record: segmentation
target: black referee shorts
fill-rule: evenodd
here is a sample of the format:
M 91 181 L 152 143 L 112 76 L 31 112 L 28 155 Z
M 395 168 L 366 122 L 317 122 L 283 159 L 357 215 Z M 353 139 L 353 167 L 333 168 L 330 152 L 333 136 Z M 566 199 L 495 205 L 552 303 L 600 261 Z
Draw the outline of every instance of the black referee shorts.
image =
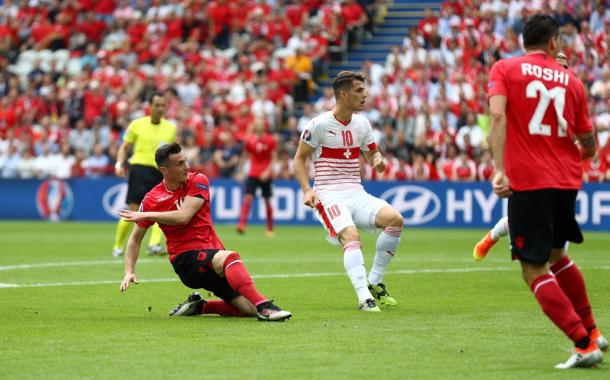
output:
M 226 301 L 230 301 L 240 295 L 237 291 L 233 290 L 225 278 L 219 276 L 214 270 L 212 266 L 212 260 L 219 250 L 216 249 L 206 249 L 185 252 L 176 256 L 172 263 L 175 272 L 186 286 L 193 289 L 200 289 L 202 288 L 214 293 L 218 297 Z
M 146 194 L 154 187 L 161 182 L 163 178 L 160 172 L 156 168 L 142 165 L 130 165 L 129 167 L 128 188 L 126 200 L 127 204 L 140 204 Z
M 257 188 L 261 188 L 263 198 L 271 198 L 272 194 L 272 180 L 263 181 L 256 177 L 249 176 L 246 181 L 245 186 L 245 194 L 255 195 Z
M 577 190 L 542 189 L 530 191 L 513 192 L 508 201 L 508 218 L 512 253 L 513 259 L 538 264 L 543 264 L 549 261 L 552 248 L 559 249 L 565 246 L 566 241 L 581 243 L 583 238 L 580 228 L 575 218 L 575 205 Z

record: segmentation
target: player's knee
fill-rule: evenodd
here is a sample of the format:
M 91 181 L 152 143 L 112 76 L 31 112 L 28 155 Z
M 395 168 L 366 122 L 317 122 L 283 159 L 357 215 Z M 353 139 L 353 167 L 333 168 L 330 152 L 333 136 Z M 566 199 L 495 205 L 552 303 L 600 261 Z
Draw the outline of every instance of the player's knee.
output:
M 404 220 L 403 216 L 399 213 L 395 211 L 390 219 L 390 221 L 388 227 L 393 227 L 398 228 L 402 231 L 403 226 L 404 224 Z
M 231 251 L 220 251 L 215 255 L 213 261 L 212 259 L 212 264 L 216 273 L 223 276 L 227 268 L 232 264 L 236 262 L 240 262 L 241 260 L 240 256 L 237 252 Z
M 354 241 L 358 241 L 360 240 L 359 236 L 358 231 L 355 227 L 349 227 L 340 232 L 339 237 L 342 244 L 346 244 L 346 243 Z

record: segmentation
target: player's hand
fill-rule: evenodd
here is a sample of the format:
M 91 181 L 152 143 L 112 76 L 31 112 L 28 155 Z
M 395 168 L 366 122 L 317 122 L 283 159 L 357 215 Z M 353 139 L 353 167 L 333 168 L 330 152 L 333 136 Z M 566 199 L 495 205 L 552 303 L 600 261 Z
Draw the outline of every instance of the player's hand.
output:
M 117 164 L 115 167 L 115 174 L 120 177 L 126 177 L 127 173 L 127 172 L 124 165 L 119 163 L 117 163 Z
M 382 156 L 376 155 L 373 159 L 371 163 L 373 169 L 380 173 L 384 172 L 386 167 L 385 161 Z
M 139 284 L 138 280 L 135 274 L 136 273 L 126 273 L 120 285 L 120 291 L 123 292 L 127 290 L 131 283 L 138 284 Z
M 513 193 L 510 189 L 509 179 L 503 171 L 496 171 L 492 180 L 492 185 L 494 193 L 500 197 L 507 197 Z
M 319 200 L 315 192 L 311 189 L 304 193 L 304 204 L 312 208 L 314 208 L 319 202 Z
M 122 210 L 118 213 L 120 217 L 127 221 L 133 222 L 137 222 L 145 220 L 145 216 L 142 212 L 127 210 Z

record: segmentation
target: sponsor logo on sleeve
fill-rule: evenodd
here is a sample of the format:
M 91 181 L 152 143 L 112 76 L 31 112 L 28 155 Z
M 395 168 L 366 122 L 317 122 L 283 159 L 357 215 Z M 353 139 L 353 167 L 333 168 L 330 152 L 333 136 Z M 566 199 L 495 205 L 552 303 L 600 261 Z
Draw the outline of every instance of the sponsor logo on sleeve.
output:
M 312 137 L 310 130 L 306 129 L 303 133 L 302 138 L 304 141 L 310 141 Z

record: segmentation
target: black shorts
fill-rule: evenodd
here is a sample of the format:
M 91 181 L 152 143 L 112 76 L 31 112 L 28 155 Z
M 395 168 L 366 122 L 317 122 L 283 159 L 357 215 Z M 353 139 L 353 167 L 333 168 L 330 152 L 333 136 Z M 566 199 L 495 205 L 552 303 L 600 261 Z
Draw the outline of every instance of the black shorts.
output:
M 257 188 L 261 188 L 263 198 L 271 198 L 272 192 L 271 186 L 272 182 L 271 180 L 263 181 L 256 177 L 249 176 L 246 181 L 245 186 L 245 193 L 248 194 L 255 195 Z
M 575 203 L 577 194 L 576 190 L 543 189 L 530 191 L 513 192 L 508 201 L 508 218 L 512 253 L 513 259 L 538 264 L 543 264 L 549 261 L 552 248 L 559 249 L 565 246 L 566 241 L 581 243 L 583 238 L 580 228 L 575 218 Z
M 212 263 L 212 259 L 219 250 L 215 249 L 203 249 L 205 250 L 188 251 L 176 256 L 172 263 L 175 272 L 186 286 L 193 289 L 200 289 L 202 288 L 214 293 L 219 298 L 230 301 L 241 294 L 232 289 L 226 279 L 220 276 L 213 270 Z
M 146 194 L 154 187 L 161 182 L 163 178 L 160 172 L 155 168 L 149 166 L 139 165 L 130 165 L 129 167 L 128 188 L 126 200 L 126 204 L 140 204 Z

